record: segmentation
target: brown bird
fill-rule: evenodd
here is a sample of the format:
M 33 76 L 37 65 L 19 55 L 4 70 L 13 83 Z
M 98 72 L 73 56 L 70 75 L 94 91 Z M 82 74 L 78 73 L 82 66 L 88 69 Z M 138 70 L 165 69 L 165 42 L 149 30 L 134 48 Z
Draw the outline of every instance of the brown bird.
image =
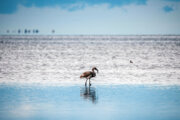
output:
M 80 77 L 81 78 L 86 78 L 85 87 L 87 83 L 88 78 L 89 80 L 89 85 L 91 86 L 90 80 L 91 78 L 96 76 L 96 74 L 94 70 L 96 70 L 98 74 L 98 70 L 95 66 L 94 68 L 93 66 L 92 71 L 87 71 L 83 73 Z

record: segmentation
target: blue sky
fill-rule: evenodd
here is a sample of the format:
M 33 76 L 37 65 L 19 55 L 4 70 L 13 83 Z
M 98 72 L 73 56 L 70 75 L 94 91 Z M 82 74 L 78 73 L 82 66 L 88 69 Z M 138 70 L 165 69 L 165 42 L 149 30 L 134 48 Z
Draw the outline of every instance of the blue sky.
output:
M 34 29 L 39 29 L 40 33 L 38 34 L 50 34 L 53 29 L 56 31 L 55 34 L 180 34 L 180 0 L 0 0 L 0 34 L 5 34 L 8 29 L 10 34 L 16 34 L 18 29 L 24 30 L 25 29 L 33 30 Z

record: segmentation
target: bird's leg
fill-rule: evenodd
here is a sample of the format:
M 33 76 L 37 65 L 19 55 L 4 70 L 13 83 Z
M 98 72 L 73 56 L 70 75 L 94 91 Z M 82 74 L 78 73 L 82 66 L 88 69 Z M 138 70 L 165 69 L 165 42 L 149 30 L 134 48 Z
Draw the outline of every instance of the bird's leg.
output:
M 87 80 L 86 78 L 85 86 L 86 86 L 88 78 Z
M 89 86 L 91 86 L 90 79 L 89 80 Z

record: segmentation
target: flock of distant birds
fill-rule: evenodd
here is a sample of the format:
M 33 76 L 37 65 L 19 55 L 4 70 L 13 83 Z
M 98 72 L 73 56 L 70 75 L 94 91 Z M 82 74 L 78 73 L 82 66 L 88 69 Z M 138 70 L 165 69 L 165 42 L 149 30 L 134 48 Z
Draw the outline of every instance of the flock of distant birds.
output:
M 88 79 L 89 81 L 89 86 L 91 86 L 91 82 L 90 79 L 96 76 L 96 74 L 95 70 L 96 70 L 98 74 L 99 70 L 95 67 L 94 68 L 93 66 L 92 71 L 87 71 L 81 74 L 80 77 L 81 78 L 86 78 L 85 87 L 87 84 Z M 132 65 L 133 61 L 132 60 L 129 61 Z
M 6 30 L 7 35 L 8 34 L 11 33 L 15 34 L 13 33 L 24 34 L 38 34 L 40 31 L 37 29 L 27 29 L 21 30 L 23 29 L 17 29 L 19 30 L 15 30 L 9 31 L 11 30 Z M 52 31 L 51 29 L 51 33 L 55 33 L 55 32 L 54 28 Z

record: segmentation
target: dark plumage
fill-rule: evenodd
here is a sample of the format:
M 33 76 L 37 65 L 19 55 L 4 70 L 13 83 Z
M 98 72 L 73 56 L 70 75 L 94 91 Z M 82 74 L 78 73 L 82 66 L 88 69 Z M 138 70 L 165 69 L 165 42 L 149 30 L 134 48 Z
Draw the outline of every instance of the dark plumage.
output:
M 95 66 L 94 68 L 93 66 L 92 71 L 88 71 L 83 73 L 80 77 L 81 78 L 86 78 L 85 86 L 87 83 L 88 78 L 89 80 L 89 85 L 91 86 L 90 80 L 91 78 L 96 76 L 96 74 L 94 70 L 96 70 L 98 74 L 98 70 Z
M 131 61 L 130 59 L 130 63 L 133 63 L 132 59 Z

